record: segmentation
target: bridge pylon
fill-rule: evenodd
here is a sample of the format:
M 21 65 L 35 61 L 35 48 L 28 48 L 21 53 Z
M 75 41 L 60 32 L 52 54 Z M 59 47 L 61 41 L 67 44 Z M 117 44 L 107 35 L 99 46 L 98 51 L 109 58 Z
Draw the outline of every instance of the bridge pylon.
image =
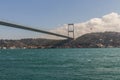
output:
M 75 38 L 74 31 L 74 24 L 68 24 L 68 37 L 72 37 L 74 41 Z

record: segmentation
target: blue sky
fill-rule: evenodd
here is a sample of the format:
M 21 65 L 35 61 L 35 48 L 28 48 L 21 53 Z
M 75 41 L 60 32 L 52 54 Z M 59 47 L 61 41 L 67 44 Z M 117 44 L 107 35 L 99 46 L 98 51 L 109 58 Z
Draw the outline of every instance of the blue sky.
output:
M 52 29 L 60 26 L 64 24 L 71 23 L 78 23 L 86 21 L 92 18 L 98 17 L 102 17 L 103 15 L 108 14 L 112 12 L 118 12 L 116 13 L 120 14 L 120 0 L 0 0 L 0 19 L 4 19 L 9 21 L 21 24 L 29 25 L 35 28 L 44 29 Z M 21 35 L 19 36 L 25 35 L 31 37 L 35 34 L 34 33 L 16 29 L 10 28 L 5 27 L 1 26 L 0 31 L 0 39 L 5 37 L 19 37 L 16 35 Z

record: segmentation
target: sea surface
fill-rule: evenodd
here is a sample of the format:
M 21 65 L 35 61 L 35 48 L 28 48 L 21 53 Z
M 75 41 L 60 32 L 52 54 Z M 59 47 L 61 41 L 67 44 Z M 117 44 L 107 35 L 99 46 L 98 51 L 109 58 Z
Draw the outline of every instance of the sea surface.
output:
M 0 80 L 120 80 L 120 48 L 92 48 L 86 49 L 88 48 L 85 48 L 81 49 L 24 49 L 4 50 L 0 50 Z

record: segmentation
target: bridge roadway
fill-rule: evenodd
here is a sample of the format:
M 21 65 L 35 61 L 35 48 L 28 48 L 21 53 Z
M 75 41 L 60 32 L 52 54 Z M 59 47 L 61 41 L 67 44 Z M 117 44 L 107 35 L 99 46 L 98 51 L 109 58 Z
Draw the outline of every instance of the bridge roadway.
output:
M 0 25 L 11 27 L 16 28 L 27 30 L 37 32 L 43 33 L 56 36 L 69 39 L 73 39 L 72 38 L 67 36 L 55 33 L 43 30 L 32 28 L 28 26 L 21 25 L 17 24 L 4 21 L 0 21 Z

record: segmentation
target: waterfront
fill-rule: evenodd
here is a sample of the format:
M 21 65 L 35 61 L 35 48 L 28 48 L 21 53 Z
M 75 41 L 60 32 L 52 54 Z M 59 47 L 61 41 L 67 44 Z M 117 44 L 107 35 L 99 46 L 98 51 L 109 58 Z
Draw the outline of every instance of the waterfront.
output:
M 118 48 L 88 48 L 90 49 L 84 48 L 78 49 L 73 48 L 75 49 L 18 49 L 8 50 L 10 49 L 4 50 L 0 50 L 0 80 L 119 80 L 120 78 L 120 55 L 120 49 Z

